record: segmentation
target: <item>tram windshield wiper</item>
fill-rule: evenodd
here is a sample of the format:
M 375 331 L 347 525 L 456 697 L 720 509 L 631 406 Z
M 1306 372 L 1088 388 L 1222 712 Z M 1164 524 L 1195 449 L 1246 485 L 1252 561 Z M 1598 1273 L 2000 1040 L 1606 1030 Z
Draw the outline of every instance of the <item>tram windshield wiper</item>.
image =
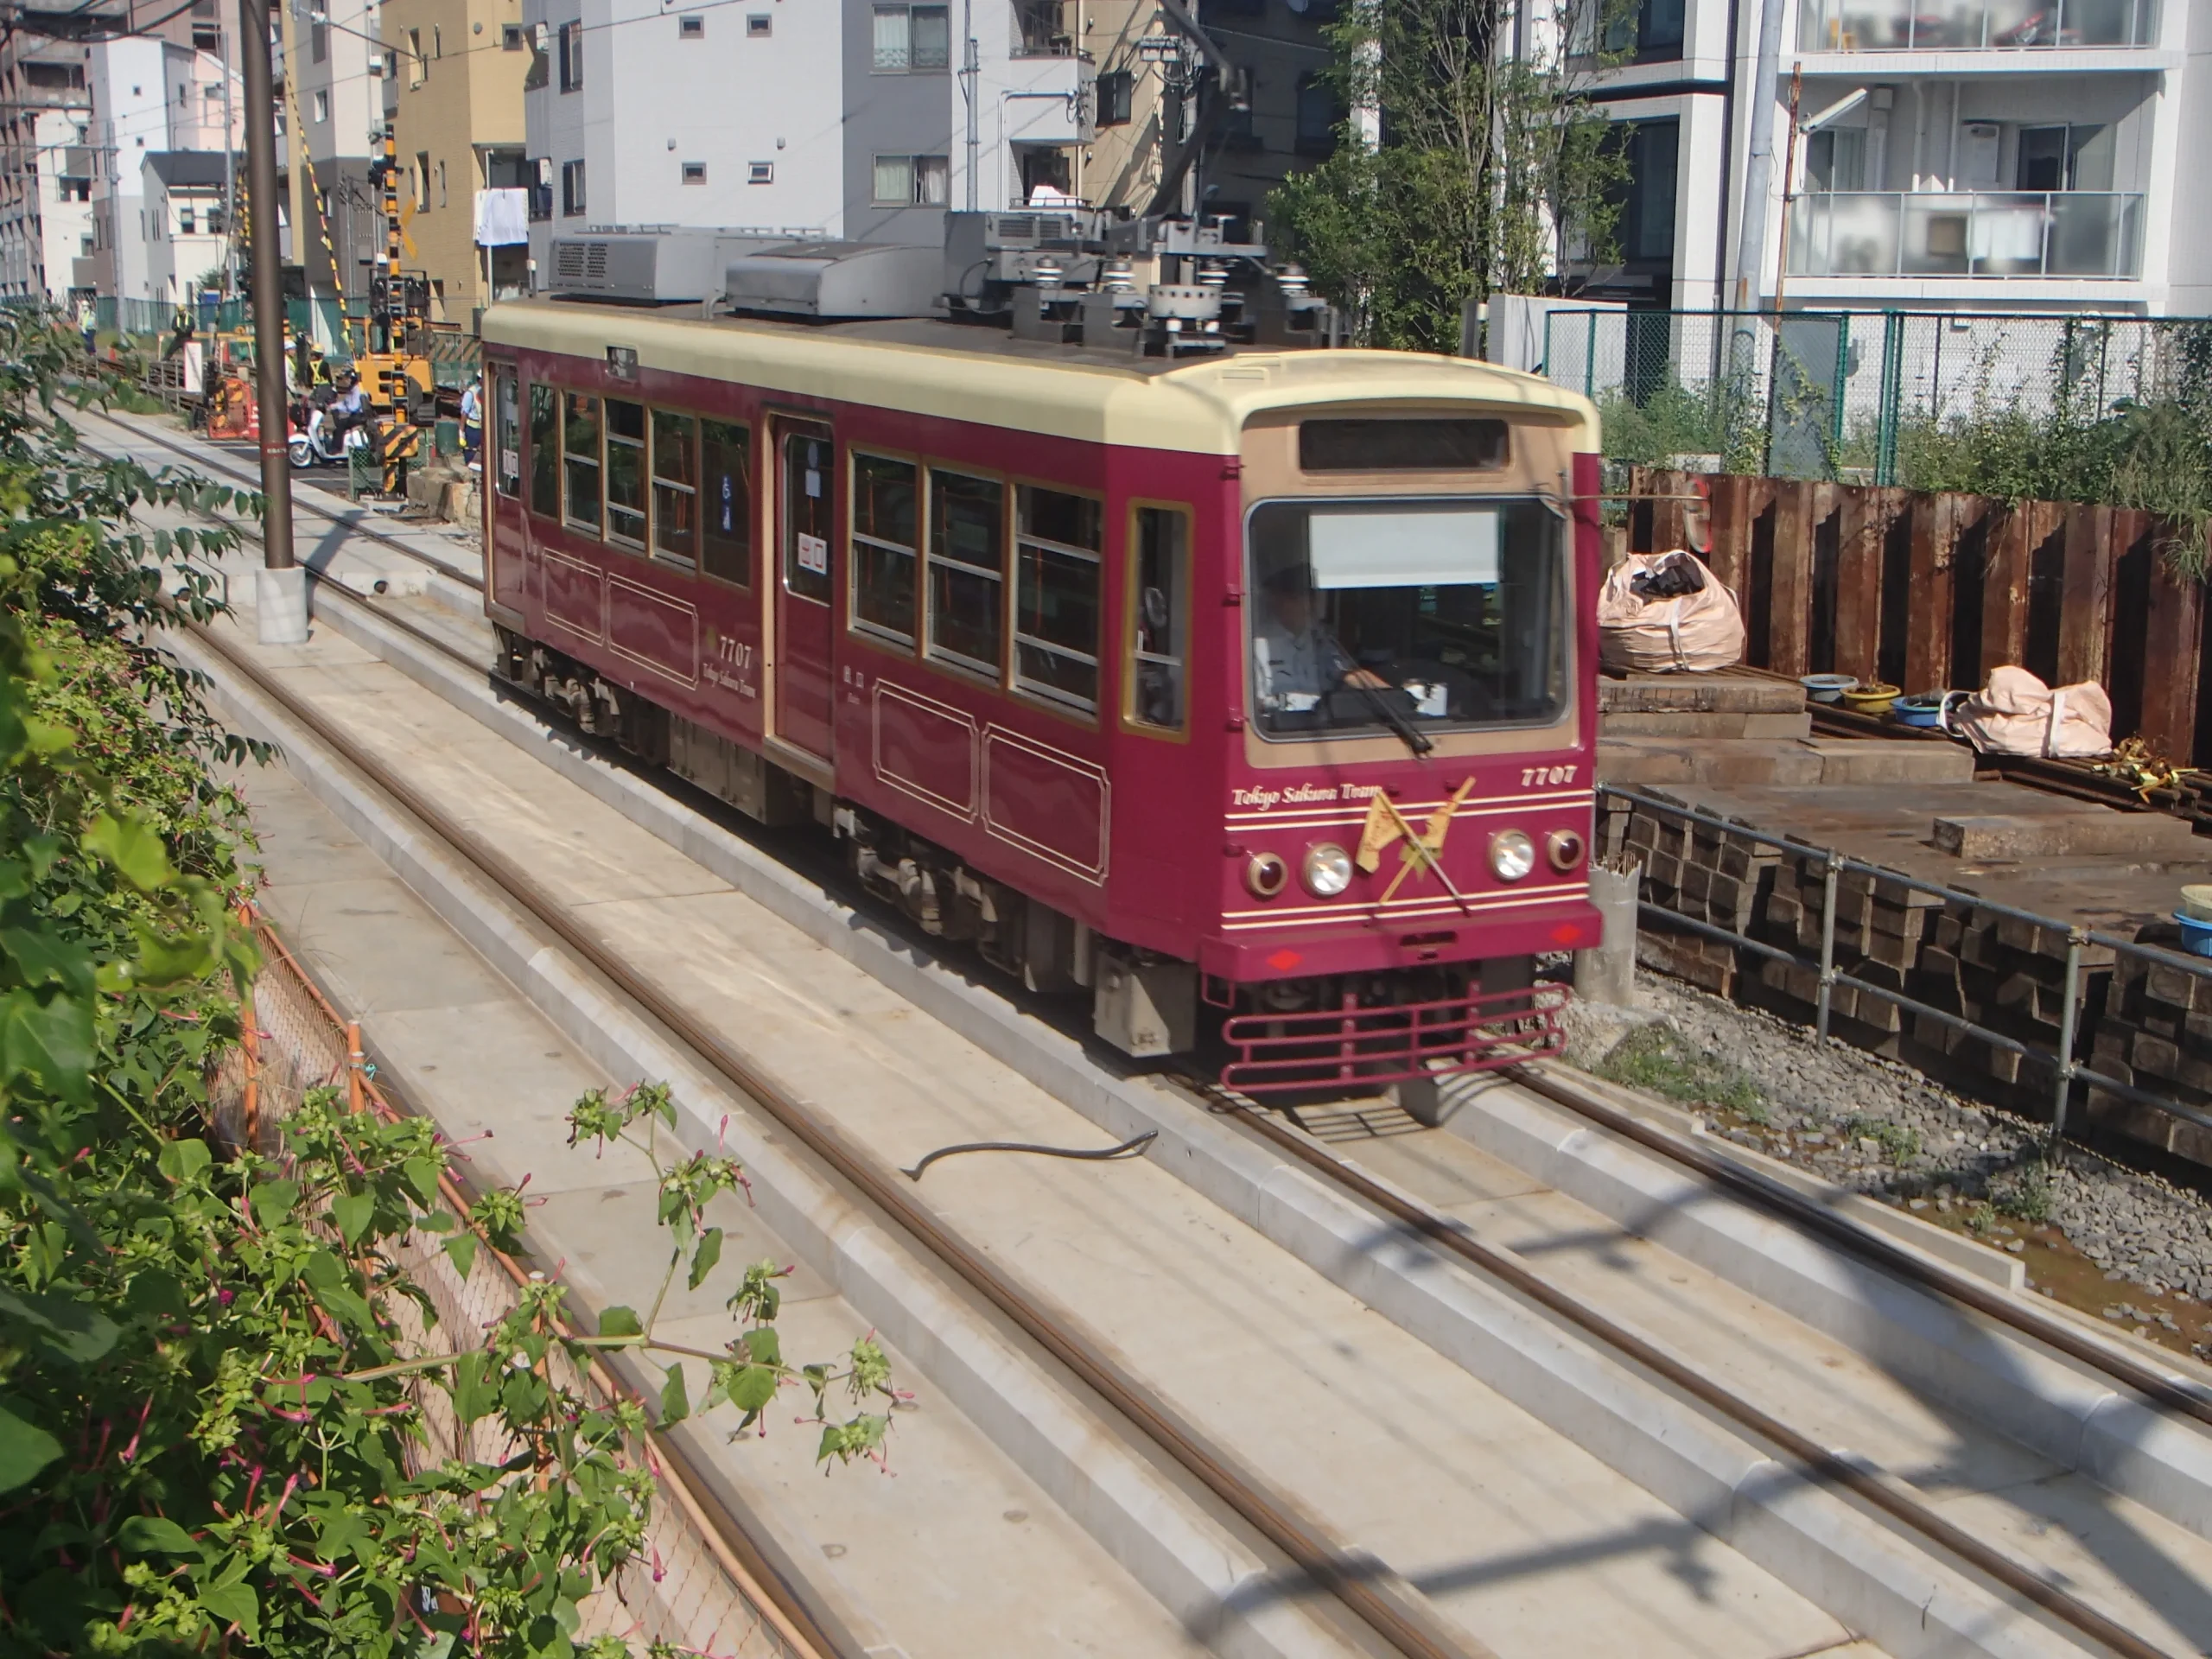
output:
M 1433 742 L 1413 726 L 1409 720 L 1382 695 L 1380 690 L 1354 677 L 1363 672 L 1332 630 L 1323 627 L 1321 632 L 1343 660 L 1354 665 L 1340 678 L 1339 684 L 1359 691 L 1376 711 L 1382 722 L 1403 741 L 1416 759 L 1427 756 L 1433 748 Z

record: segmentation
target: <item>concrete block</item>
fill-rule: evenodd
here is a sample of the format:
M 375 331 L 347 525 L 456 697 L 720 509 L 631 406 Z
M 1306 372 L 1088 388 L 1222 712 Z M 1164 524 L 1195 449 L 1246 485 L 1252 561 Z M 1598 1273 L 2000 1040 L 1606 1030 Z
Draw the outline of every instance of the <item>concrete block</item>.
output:
M 1962 746 L 1920 741 L 1811 738 L 1804 744 L 1818 762 L 1815 781 L 1832 785 L 1966 784 L 1973 781 L 1974 752 Z

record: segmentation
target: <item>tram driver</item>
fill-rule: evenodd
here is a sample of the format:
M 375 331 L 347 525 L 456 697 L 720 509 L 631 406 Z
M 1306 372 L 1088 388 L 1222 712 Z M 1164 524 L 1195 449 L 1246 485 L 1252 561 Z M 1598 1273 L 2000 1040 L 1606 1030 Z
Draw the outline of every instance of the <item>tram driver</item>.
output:
M 1276 711 L 1311 709 L 1320 697 L 1342 685 L 1382 689 L 1389 683 L 1357 663 L 1319 618 L 1310 568 L 1300 562 L 1279 568 L 1262 581 L 1266 607 L 1253 630 L 1254 686 L 1262 707 Z

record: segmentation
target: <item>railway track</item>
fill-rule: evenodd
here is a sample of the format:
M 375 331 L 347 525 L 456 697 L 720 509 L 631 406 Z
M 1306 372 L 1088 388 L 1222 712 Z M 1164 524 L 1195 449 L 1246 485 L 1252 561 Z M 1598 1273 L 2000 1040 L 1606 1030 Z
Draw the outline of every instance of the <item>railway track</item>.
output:
M 1074 1315 L 1044 1303 L 936 1213 L 895 1171 L 762 1071 L 752 1055 L 663 994 L 555 903 L 535 876 L 399 777 L 215 630 L 196 629 L 200 641 L 510 900 L 800 1142 L 975 1292 L 1072 1372 L 1164 1454 L 1278 1548 L 1313 1586 L 1331 1596 L 1405 1659 L 1487 1659 L 1490 1650 L 1440 1619 L 1424 1597 L 1383 1562 L 1332 1534 L 1325 1522 L 1158 1396 Z
M 1045 1307 L 892 1179 L 878 1160 L 760 1075 L 745 1054 L 658 993 L 541 894 L 532 895 L 531 876 L 442 812 L 227 643 L 209 634 L 207 643 L 248 679 L 533 916 L 823 1159 L 1090 1386 L 1402 1654 L 1478 1652 L 1436 1618 L 1417 1591 L 1350 1545 L 1158 1400 L 1090 1333 Z M 1271 1114 L 1207 1087 L 1212 1107 L 1444 1252 L 1541 1306 L 1645 1371 L 1691 1395 L 1820 1481 L 1852 1491 L 1939 1551 L 2032 1605 L 2104 1652 L 2153 1659 L 2166 1652 L 1938 1513 L 1904 1484 L 1824 1446 L 1505 1255 L 1487 1248 L 1461 1224 L 1391 1189 Z M 1642 1128 L 1632 1116 L 1551 1075 L 1527 1069 L 1516 1081 L 1616 1135 L 1640 1142 L 1743 1201 L 1757 1205 L 1875 1265 L 2087 1364 L 2167 1412 L 2212 1424 L 2212 1397 L 2107 1345 L 2088 1341 L 2043 1311 L 1931 1270 L 1910 1254 L 1768 1183 L 1730 1160 Z M 486 666 L 393 610 L 339 588 L 342 598 L 476 674 Z M 375 537 L 412 556 L 423 556 L 394 538 Z
M 1531 1271 L 1521 1259 L 1486 1245 L 1463 1224 L 1380 1182 L 1266 1109 L 1217 1084 L 1185 1077 L 1185 1084 L 1254 1133 L 1440 1249 L 1542 1306 L 1637 1366 L 1686 1393 L 1789 1459 L 1818 1481 L 1851 1491 L 1960 1562 L 1993 1580 L 2111 1653 L 2133 1659 L 2171 1659 L 2164 1650 L 1939 1513 L 1902 1480 L 1835 1450 L 1703 1374 L 1698 1368 Z M 2165 1407 L 2212 1424 L 2212 1396 L 2080 1338 L 2056 1320 L 2034 1317 L 2001 1298 L 1933 1271 L 1905 1252 L 1758 1181 L 1741 1166 L 1643 1129 L 1630 1115 L 1613 1110 L 1594 1096 L 1524 1067 L 1515 1069 L 1516 1080 L 1615 1133 L 1630 1137 L 1789 1219 L 1810 1224 L 1861 1258 L 1969 1306 L 2091 1364 Z

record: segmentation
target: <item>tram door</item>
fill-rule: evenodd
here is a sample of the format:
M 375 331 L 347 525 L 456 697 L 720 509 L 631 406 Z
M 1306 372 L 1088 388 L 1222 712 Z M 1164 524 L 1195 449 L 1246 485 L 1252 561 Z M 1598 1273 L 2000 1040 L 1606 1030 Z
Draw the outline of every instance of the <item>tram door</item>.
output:
M 775 735 L 826 760 L 832 753 L 835 540 L 832 524 L 835 483 L 832 433 L 823 424 L 778 419 L 775 423 L 776 475 L 773 496 L 778 566 L 773 721 Z

